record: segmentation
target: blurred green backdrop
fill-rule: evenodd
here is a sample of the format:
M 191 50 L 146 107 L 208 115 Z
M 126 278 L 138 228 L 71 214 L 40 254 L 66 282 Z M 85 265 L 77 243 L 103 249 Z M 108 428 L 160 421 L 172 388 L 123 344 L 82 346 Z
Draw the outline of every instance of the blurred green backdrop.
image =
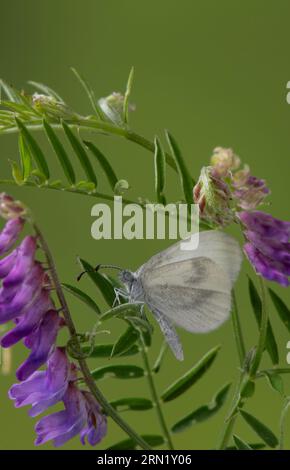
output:
M 46 83 L 56 89 L 70 104 L 81 112 L 90 113 L 86 98 L 68 67 L 74 66 L 86 76 L 100 97 L 124 89 L 130 67 L 134 65 L 136 70 L 133 93 L 137 109 L 131 119 L 133 128 L 151 139 L 158 133 L 163 140 L 163 129 L 168 127 L 176 137 L 193 174 L 197 177 L 201 166 L 206 164 L 215 145 L 231 146 L 244 161 L 249 163 L 254 174 L 267 179 L 272 191 L 270 212 L 280 218 L 289 219 L 289 203 L 290 107 L 286 102 L 286 84 L 290 77 L 289 42 L 290 1 L 236 0 L 133 1 L 63 0 L 37 1 L 2 0 L 0 37 L 1 51 L 1 77 L 20 88 L 25 86 L 28 79 Z M 30 206 L 48 239 L 63 281 L 74 283 L 79 270 L 76 260 L 78 254 L 94 263 L 105 262 L 135 268 L 167 243 L 148 241 L 94 241 L 90 235 L 92 199 L 81 196 L 49 192 L 32 189 L 2 187 Z M 204 379 L 177 401 L 173 401 L 164 407 L 168 424 L 173 423 L 187 412 L 208 401 L 225 382 L 235 380 L 238 373 L 237 358 L 230 321 L 219 330 L 203 337 L 181 332 L 185 353 L 185 362 L 180 364 L 168 354 L 161 372 L 156 379 L 160 390 L 197 361 L 210 348 L 221 342 L 222 349 L 216 363 Z M 95 136 L 94 140 L 113 162 L 119 177 L 128 179 L 132 187 L 132 197 L 136 195 L 153 198 L 153 162 L 151 154 L 121 139 Z M 0 378 L 0 449 L 33 449 L 33 422 L 27 415 L 27 409 L 16 410 L 7 398 L 7 390 L 14 380 L 14 370 L 27 353 L 21 345 L 13 350 L 13 372 Z M 212 448 L 216 445 L 227 406 L 211 420 L 174 437 L 176 447 L 186 449 Z M 246 407 L 277 433 L 282 401 L 264 381 L 260 381 L 255 396 Z M 248 349 L 256 343 L 257 331 L 247 296 L 246 271 L 251 272 L 246 262 L 237 287 L 238 298 Z M 149 394 L 144 380 L 114 381 L 109 379 L 101 384 L 102 390 L 111 399 L 128 395 L 144 396 Z M 126 413 L 126 419 L 142 433 L 159 433 L 158 423 L 153 412 Z M 17 157 L 17 140 L 15 135 L 0 137 L 1 178 L 9 175 L 8 159 Z M 286 343 L 290 338 L 271 307 L 271 317 L 279 344 L 282 366 L 286 367 Z M 81 329 L 87 329 L 94 321 L 92 313 L 70 299 L 74 317 Z M 126 436 L 110 421 L 109 436 L 102 442 L 102 449 Z M 259 440 L 240 419 L 237 423 L 237 433 L 246 440 L 254 442 Z M 180 197 L 175 175 L 169 171 L 167 190 L 173 200 Z M 104 305 L 87 278 L 83 278 L 82 287 L 92 294 L 100 305 Z M 161 339 L 157 328 L 150 357 L 154 361 Z M 289 291 L 273 286 L 284 300 L 290 302 Z M 73 449 L 82 448 L 77 438 L 63 447 Z M 118 334 L 120 325 L 117 321 L 112 325 L 112 334 Z M 290 448 L 290 428 L 287 437 L 287 448 Z M 285 380 L 286 390 L 290 394 L 290 383 Z M 58 178 L 57 165 L 51 162 Z M 41 448 L 52 448 L 50 443 Z

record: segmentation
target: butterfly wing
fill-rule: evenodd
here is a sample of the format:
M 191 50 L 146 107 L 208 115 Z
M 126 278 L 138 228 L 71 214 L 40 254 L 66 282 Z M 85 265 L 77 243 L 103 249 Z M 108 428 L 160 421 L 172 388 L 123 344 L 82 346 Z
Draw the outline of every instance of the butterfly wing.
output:
M 143 287 L 144 295 L 144 300 L 153 314 L 160 313 L 174 323 L 188 331 L 199 333 L 208 332 L 215 329 L 219 326 L 228 318 L 231 305 L 231 282 L 224 272 L 215 262 L 208 258 L 202 257 L 182 261 L 177 261 L 163 265 L 157 266 L 153 269 L 143 271 L 140 279 Z
M 199 237 L 199 242 L 196 250 L 181 250 L 181 243 L 187 242 L 185 240 L 174 244 L 165 250 L 155 255 L 138 270 L 137 275 L 142 275 L 143 272 L 150 271 L 157 267 L 159 267 L 179 261 L 183 261 L 196 258 L 203 257 L 209 258 L 219 266 L 223 270 L 225 275 L 231 280 L 232 286 L 236 280 L 239 273 L 242 260 L 242 254 L 238 242 L 233 238 L 223 232 L 211 230 L 212 231 L 204 231 L 192 236 L 195 237 Z

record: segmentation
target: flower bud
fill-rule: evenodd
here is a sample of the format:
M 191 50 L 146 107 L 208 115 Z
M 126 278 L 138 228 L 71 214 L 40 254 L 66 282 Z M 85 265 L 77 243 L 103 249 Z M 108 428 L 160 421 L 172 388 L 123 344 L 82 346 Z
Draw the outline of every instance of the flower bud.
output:
M 118 125 L 123 125 L 124 123 L 123 115 L 124 97 L 121 93 L 117 92 L 113 92 L 112 94 L 106 97 L 99 100 L 99 105 L 102 111 L 106 117 L 114 123 Z
M 44 94 L 34 93 L 32 97 L 32 104 L 35 109 L 45 114 L 50 117 L 62 119 L 63 118 L 70 118 L 75 115 L 73 112 L 64 102 L 56 100 L 54 97 Z
M 253 210 L 263 202 L 265 198 L 270 192 L 266 185 L 266 181 L 251 175 L 249 167 L 246 165 L 243 170 L 236 172 L 233 176 L 233 186 L 234 190 L 233 195 L 237 201 L 237 205 L 241 208 L 245 210 Z
M 113 92 L 112 94 L 99 100 L 98 103 L 102 111 L 107 118 L 115 124 L 119 126 L 124 126 L 125 123 L 124 118 L 124 95 L 118 92 Z M 129 104 L 129 111 L 135 111 L 135 105 Z
M 229 171 L 237 170 L 240 165 L 240 158 L 234 154 L 233 149 L 229 148 L 216 147 L 213 152 L 213 156 L 211 158 L 211 164 L 215 169 L 217 175 L 221 177 L 225 177 Z
M 213 167 L 203 167 L 201 171 L 200 177 L 193 191 L 194 202 L 199 205 L 201 218 L 202 218 L 211 224 L 217 226 L 226 226 L 233 220 L 234 214 L 231 205 L 231 194 L 227 183 L 217 176 Z
M 25 217 L 27 214 L 27 209 L 22 202 L 14 200 L 13 198 L 6 193 L 0 193 L 0 216 L 7 220 L 13 219 L 21 217 Z

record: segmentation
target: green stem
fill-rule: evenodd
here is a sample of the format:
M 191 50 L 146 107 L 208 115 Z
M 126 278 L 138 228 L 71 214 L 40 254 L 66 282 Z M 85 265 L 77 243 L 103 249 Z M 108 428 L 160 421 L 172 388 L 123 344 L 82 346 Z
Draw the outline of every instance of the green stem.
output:
M 6 179 L 0 179 L 0 185 L 4 184 L 13 186 L 20 187 L 26 186 L 39 189 L 46 189 L 66 192 L 73 193 L 96 198 L 102 199 L 114 202 L 114 195 L 110 195 L 103 193 L 95 191 L 89 192 L 85 192 L 74 187 L 73 186 L 69 187 L 59 187 L 52 184 L 46 183 L 42 185 L 38 185 L 30 181 L 25 182 L 19 186 L 14 180 Z M 130 204 L 136 204 L 136 202 L 122 197 L 123 203 Z M 139 203 L 143 206 L 145 204 Z
M 103 193 L 95 191 L 89 192 L 85 192 L 74 187 L 59 187 L 54 185 L 47 182 L 42 185 L 38 185 L 30 181 L 24 182 L 21 186 L 17 184 L 15 180 L 9 179 L 0 179 L 0 185 L 11 185 L 16 187 L 20 187 L 27 186 L 32 188 L 53 190 L 72 193 L 79 194 L 83 196 L 87 196 L 114 202 L 114 195 L 110 195 Z M 122 197 L 122 203 L 127 204 L 139 204 L 144 210 L 147 203 L 137 202 Z M 209 225 L 204 222 L 205 221 L 200 221 L 199 226 L 202 229 L 210 229 Z M 170 215 L 168 211 L 165 211 L 165 216 L 168 217 Z M 190 223 L 190 219 L 188 216 L 188 220 Z
M 244 363 L 245 355 L 246 354 L 245 345 L 242 332 L 240 320 L 238 312 L 238 308 L 237 303 L 235 292 L 233 291 L 232 295 L 233 299 L 233 303 L 232 316 L 231 314 L 232 321 L 235 340 L 238 353 L 239 357 L 240 366 L 242 367 Z
M 148 382 L 152 397 L 154 405 L 155 406 L 160 425 L 164 435 L 166 443 L 167 443 L 170 450 L 173 450 L 174 448 L 171 436 L 165 420 L 161 406 L 161 404 L 155 385 L 154 380 L 147 353 L 147 348 L 142 337 L 141 338 L 140 343 L 142 356 L 143 358 L 144 364 L 147 374 Z
M 91 392 L 103 409 L 105 413 L 109 415 L 142 449 L 151 450 L 150 446 L 144 441 L 142 437 L 135 432 L 119 415 L 113 407 L 109 404 L 104 396 L 97 386 L 90 373 L 86 360 L 82 358 L 80 345 L 77 339 L 77 333 L 64 295 L 53 258 L 46 241 L 37 225 L 33 224 L 36 233 L 41 246 L 45 254 L 50 271 L 51 276 L 64 316 L 71 338 L 75 340 L 74 342 L 78 356 L 78 362 L 87 386 Z
M 242 398 L 242 391 L 245 384 L 245 380 L 255 380 L 258 376 L 257 371 L 263 356 L 265 345 L 268 320 L 268 314 L 266 302 L 266 289 L 264 281 L 262 277 L 259 277 L 261 294 L 262 310 L 262 315 L 260 329 L 260 333 L 257 347 L 255 357 L 249 372 L 249 377 L 247 377 L 245 369 L 242 371 L 239 380 L 236 392 L 234 396 L 229 415 L 225 422 L 225 426 L 222 435 L 221 441 L 218 448 L 222 450 L 226 448 L 230 439 L 235 422 L 238 415 L 238 411 L 244 406 L 247 398 L 244 395 Z
M 223 430 L 221 439 L 220 443 L 217 448 L 220 450 L 224 450 L 227 446 L 232 434 L 233 428 L 238 415 L 238 409 L 241 408 L 240 395 L 242 385 L 245 374 L 243 371 L 240 375 L 238 383 L 233 398 L 231 406 L 230 411 L 225 421 L 225 425 Z
M 285 423 L 288 410 L 290 406 L 290 398 L 286 396 L 285 400 L 281 415 L 280 422 L 280 429 L 279 446 L 279 450 L 283 450 L 284 449 L 284 445 L 285 427 Z
M 265 347 L 266 337 L 267 333 L 268 319 L 268 312 L 266 302 L 266 288 L 265 283 L 262 277 L 260 275 L 259 279 L 260 285 L 261 300 L 262 308 L 262 313 L 260 329 L 260 334 L 258 343 L 254 360 L 249 374 L 253 377 L 255 377 L 257 371 L 260 364 Z
M 149 140 L 138 134 L 128 129 L 116 126 L 107 122 L 94 119 L 88 119 L 81 117 L 77 120 L 64 120 L 70 127 L 90 131 L 100 131 L 112 135 L 122 137 L 137 144 L 152 153 L 154 153 L 155 148 L 153 143 Z M 28 129 L 34 131 L 43 130 L 42 120 L 36 119 L 29 123 L 24 122 L 24 123 Z M 167 164 L 177 172 L 174 160 L 170 154 L 165 153 Z M 14 126 L 5 129 L 0 132 L 0 134 L 7 134 L 19 132 L 18 126 Z M 55 129 L 62 130 L 62 124 L 50 122 L 51 126 Z
M 267 369 L 259 371 L 256 375 L 256 378 L 263 378 L 265 377 L 265 373 L 274 373 L 279 375 L 282 374 L 290 374 L 290 368 L 274 368 L 272 369 Z

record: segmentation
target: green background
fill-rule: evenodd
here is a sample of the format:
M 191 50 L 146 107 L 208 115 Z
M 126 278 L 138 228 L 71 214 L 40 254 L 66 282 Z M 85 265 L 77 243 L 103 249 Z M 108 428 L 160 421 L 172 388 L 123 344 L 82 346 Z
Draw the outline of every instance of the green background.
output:
M 246 0 L 242 1 L 224 0 L 141 1 L 54 0 L 40 2 L 35 0 L 2 0 L 0 37 L 1 51 L 1 76 L 19 88 L 24 87 L 29 79 L 46 83 L 53 87 L 75 108 L 84 113 L 90 113 L 89 104 L 69 68 L 73 65 L 86 76 L 100 97 L 124 89 L 130 67 L 134 65 L 136 70 L 133 95 L 137 108 L 131 119 L 133 128 L 153 140 L 156 133 L 164 140 L 163 128 L 169 128 L 176 137 L 193 174 L 197 178 L 201 166 L 207 164 L 213 148 L 218 145 L 233 148 L 251 167 L 253 174 L 266 178 L 272 191 L 271 205 L 265 209 L 281 219 L 289 218 L 289 199 L 290 107 L 286 102 L 286 84 L 290 77 L 289 45 L 290 41 L 289 19 L 290 5 L 289 0 Z M 61 278 L 65 282 L 74 283 L 79 270 L 76 260 L 78 254 L 94 263 L 114 263 L 134 269 L 168 243 L 152 241 L 94 241 L 90 235 L 92 198 L 34 189 L 2 187 L 29 205 L 47 237 L 55 257 Z M 156 381 L 160 391 L 192 365 L 210 348 L 220 343 L 222 348 L 216 363 L 204 378 L 182 397 L 164 407 L 168 423 L 172 424 L 186 413 L 207 402 L 224 383 L 235 380 L 238 374 L 238 363 L 230 320 L 216 332 L 203 336 L 191 335 L 181 331 L 186 360 L 180 364 L 168 354 Z M 95 135 L 94 140 L 114 164 L 119 177 L 128 179 L 132 187 L 130 197 L 139 196 L 153 198 L 153 161 L 150 153 L 121 139 Z M 20 344 L 13 351 L 13 374 L 0 378 L 0 449 L 33 449 L 33 420 L 27 417 L 27 409 L 16 410 L 7 398 L 7 390 L 14 380 L 14 370 L 27 353 Z M 217 442 L 226 408 L 209 421 L 174 437 L 176 448 L 191 449 L 213 448 Z M 272 391 L 264 381 L 259 381 L 256 394 L 246 408 L 266 423 L 277 433 L 282 401 L 278 394 Z M 257 330 L 247 296 L 245 272 L 251 272 L 246 261 L 236 289 L 248 349 L 257 341 Z M 145 380 L 120 381 L 108 379 L 99 385 L 109 399 L 126 396 L 149 396 Z M 141 433 L 160 433 L 154 411 L 123 415 Z M 9 175 L 7 159 L 17 157 L 17 140 L 15 135 L 1 137 L 1 178 Z M 271 305 L 270 312 L 280 351 L 280 365 L 286 367 L 286 343 L 290 338 Z M 92 313 L 70 299 L 74 317 L 81 329 L 87 329 L 94 321 Z M 169 170 L 166 193 L 173 201 L 181 197 L 176 176 Z M 108 436 L 99 447 L 104 448 L 126 436 L 110 421 Z M 237 423 L 237 434 L 250 442 L 260 441 L 240 419 Z M 87 279 L 83 278 L 81 286 L 93 295 L 100 306 L 105 307 L 100 297 Z M 154 360 L 162 338 L 156 328 L 150 359 Z M 48 147 L 47 151 L 56 179 L 60 173 Z M 82 448 L 77 437 L 62 448 L 74 449 Z M 274 286 L 283 299 L 289 302 L 289 290 Z M 123 326 L 117 320 L 112 326 L 112 336 L 116 337 Z M 100 175 L 100 189 L 108 190 Z M 290 394 L 290 383 L 285 380 L 286 390 Z M 286 441 L 290 449 L 290 429 Z M 41 448 L 53 448 L 49 442 Z

